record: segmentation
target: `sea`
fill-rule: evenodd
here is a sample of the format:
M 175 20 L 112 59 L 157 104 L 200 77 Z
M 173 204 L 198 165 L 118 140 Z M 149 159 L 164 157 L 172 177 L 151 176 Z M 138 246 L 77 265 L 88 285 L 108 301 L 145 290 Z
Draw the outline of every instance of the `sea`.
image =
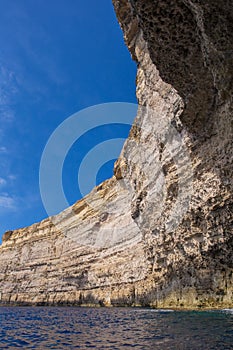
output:
M 171 349 L 210 350 L 224 350 L 233 349 L 233 309 L 214 311 L 180 311 L 136 308 L 93 308 L 59 307 L 0 307 L 0 321 L 1 325 L 0 336 L 0 349 L 60 349 L 126 349 L 157 350 Z

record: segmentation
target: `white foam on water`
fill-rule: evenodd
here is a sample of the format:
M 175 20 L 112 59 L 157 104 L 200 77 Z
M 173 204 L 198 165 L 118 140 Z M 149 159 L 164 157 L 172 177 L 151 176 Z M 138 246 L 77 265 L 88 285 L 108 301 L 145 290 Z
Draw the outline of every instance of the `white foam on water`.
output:
M 227 313 L 233 314 L 233 308 L 229 308 L 229 310 L 227 307 L 226 309 L 222 309 L 221 311 Z
M 153 312 L 160 313 L 158 312 L 164 313 L 173 312 L 176 310 L 168 309 L 136 309 L 133 311 L 142 312 Z

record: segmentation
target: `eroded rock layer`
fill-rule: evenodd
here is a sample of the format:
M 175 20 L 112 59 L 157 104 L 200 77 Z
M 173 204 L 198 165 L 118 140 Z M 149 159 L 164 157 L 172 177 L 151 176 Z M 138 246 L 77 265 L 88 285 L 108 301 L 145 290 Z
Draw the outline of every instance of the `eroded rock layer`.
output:
M 140 107 L 136 119 L 119 159 L 115 165 L 115 175 L 91 192 L 87 197 L 56 217 L 48 219 L 24 229 L 6 233 L 0 251 L 0 290 L 2 303 L 54 304 L 139 305 L 186 308 L 207 307 L 233 307 L 233 266 L 232 145 L 233 141 L 232 120 L 233 10 L 232 1 L 210 0 L 204 2 L 197 0 L 112 0 L 128 47 L 138 65 L 137 80 L 137 95 Z

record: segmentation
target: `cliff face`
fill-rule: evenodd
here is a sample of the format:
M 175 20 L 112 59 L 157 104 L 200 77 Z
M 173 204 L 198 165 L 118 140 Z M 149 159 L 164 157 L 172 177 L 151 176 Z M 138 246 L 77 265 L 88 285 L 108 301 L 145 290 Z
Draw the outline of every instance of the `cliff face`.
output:
M 232 280 L 233 266 L 232 145 L 233 141 L 232 120 L 233 8 L 231 1 L 213 0 L 202 2 L 198 0 L 155 1 L 151 0 L 112 0 L 124 34 L 125 40 L 134 60 L 138 63 L 137 82 L 137 97 L 141 106 L 127 141 L 115 166 L 115 176 L 92 191 L 87 197 L 56 217 L 24 229 L 6 233 L 0 251 L 0 290 L 2 303 L 59 303 L 117 305 L 151 305 L 159 307 L 233 307 L 233 287 Z

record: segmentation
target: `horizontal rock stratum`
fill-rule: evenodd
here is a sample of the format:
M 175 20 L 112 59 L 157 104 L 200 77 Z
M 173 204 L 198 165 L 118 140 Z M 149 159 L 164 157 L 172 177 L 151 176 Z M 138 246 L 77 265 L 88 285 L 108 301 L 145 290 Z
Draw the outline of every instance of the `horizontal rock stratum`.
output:
M 232 128 L 233 5 L 231 0 L 113 0 L 116 13 L 124 34 L 125 42 L 138 66 L 137 77 L 137 97 L 140 106 L 137 117 L 115 167 L 115 175 L 93 190 L 89 195 L 55 218 L 56 224 L 50 218 L 26 228 L 5 233 L 0 251 L 0 295 L 2 304 L 13 304 L 136 305 L 179 308 L 222 307 L 232 307 L 233 303 L 233 259 L 232 150 L 233 136 Z

